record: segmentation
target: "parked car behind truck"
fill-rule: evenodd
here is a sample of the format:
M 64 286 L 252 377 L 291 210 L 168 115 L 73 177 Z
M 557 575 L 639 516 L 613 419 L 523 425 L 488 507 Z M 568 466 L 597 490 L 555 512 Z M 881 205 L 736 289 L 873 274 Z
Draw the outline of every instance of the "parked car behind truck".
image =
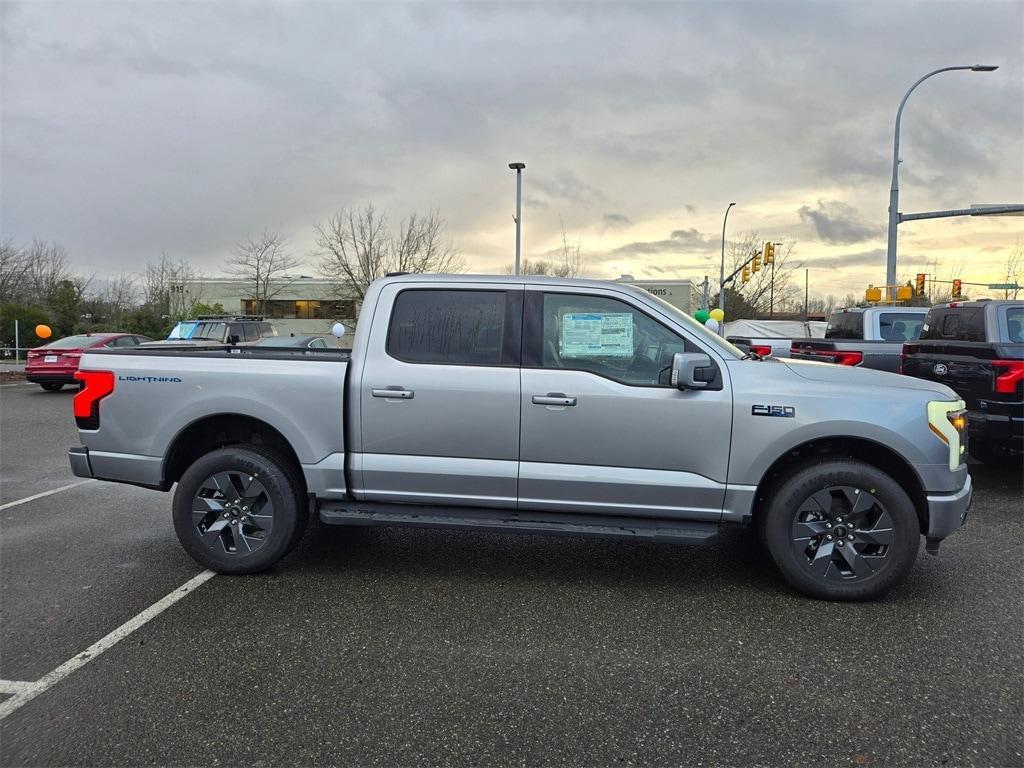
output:
M 535 277 L 409 275 L 375 281 L 366 294 L 351 353 L 249 347 L 232 350 L 155 348 L 87 355 L 79 375 L 86 385 L 73 404 L 82 444 L 68 453 L 74 474 L 168 490 L 177 483 L 172 515 L 184 548 L 203 565 L 224 573 L 251 573 L 270 567 L 295 545 L 312 510 L 325 524 L 420 526 L 633 538 L 696 544 L 709 544 L 724 527 L 753 526 L 788 583 L 811 596 L 859 600 L 879 595 L 905 579 L 924 534 L 930 553 L 965 521 L 973 490 L 961 448 L 963 402 L 945 385 L 872 371 L 749 357 L 675 308 L 629 284 Z
M 954 302 L 933 307 L 927 314 L 919 341 L 905 343 L 903 350 L 902 371 L 905 375 L 941 382 L 951 387 L 967 403 L 970 454 L 982 463 L 1011 464 L 1021 468 L 1024 445 L 1024 300 Z
M 860 367 L 893 372 L 897 372 L 904 342 L 917 339 L 927 311 L 927 307 L 859 307 L 838 310 L 830 315 L 823 339 L 794 339 L 790 348 L 790 357 L 796 359 L 815 360 L 853 367 Z
M 65 385 L 78 385 L 75 377 L 81 358 L 86 350 L 101 348 L 129 347 L 150 341 L 149 337 L 136 334 L 106 333 L 85 333 L 62 338 L 32 349 L 27 353 L 26 366 L 26 381 L 40 384 L 43 390 L 51 392 L 60 391 Z

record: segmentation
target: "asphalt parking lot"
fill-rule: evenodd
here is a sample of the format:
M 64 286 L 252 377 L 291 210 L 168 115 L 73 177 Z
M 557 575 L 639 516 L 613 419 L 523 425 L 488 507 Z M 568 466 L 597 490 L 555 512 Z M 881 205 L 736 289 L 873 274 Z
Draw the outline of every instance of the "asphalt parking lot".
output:
M 876 604 L 831 604 L 808 600 L 786 589 L 746 533 L 738 532 L 708 548 L 418 530 L 337 530 L 313 525 L 300 547 L 274 570 L 261 576 L 210 578 L 100 655 L 96 655 L 0 720 L 0 761 L 4 766 L 188 764 L 310 765 L 515 764 L 1024 765 L 1024 592 L 1024 516 L 1020 473 L 975 466 L 976 500 L 969 526 L 945 543 L 938 559 L 921 554 L 907 583 Z M 5 699 L 41 679 L 202 572 L 180 549 L 172 530 L 168 494 L 90 481 L 74 485 L 64 454 L 76 441 L 68 393 L 48 394 L 31 385 L 0 387 L 0 671 Z M 14 502 L 59 488 L 64 489 L 11 507 Z

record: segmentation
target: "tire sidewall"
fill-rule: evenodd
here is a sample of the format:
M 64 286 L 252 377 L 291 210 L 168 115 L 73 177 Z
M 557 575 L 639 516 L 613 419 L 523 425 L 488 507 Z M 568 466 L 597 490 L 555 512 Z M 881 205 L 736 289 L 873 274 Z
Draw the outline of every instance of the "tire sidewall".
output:
M 770 555 L 789 584 L 805 594 L 819 598 L 835 600 L 865 600 L 877 597 L 903 581 L 914 563 L 920 543 L 920 524 L 912 502 L 900 485 L 890 476 L 873 466 L 853 460 L 821 462 L 799 471 L 779 485 L 769 504 L 764 524 L 764 541 Z M 892 518 L 895 538 L 883 562 L 885 566 L 871 577 L 852 579 L 845 582 L 824 580 L 812 574 L 794 551 L 791 541 L 791 526 L 800 505 L 813 493 L 834 486 L 850 486 L 871 492 L 880 501 Z
M 173 502 L 173 520 L 176 533 L 184 549 L 202 565 L 220 573 L 253 573 L 267 569 L 284 556 L 296 541 L 301 517 L 296 489 L 282 462 L 269 454 L 241 448 L 222 448 L 200 457 L 184 473 L 178 483 Z M 212 548 L 204 544 L 192 520 L 192 504 L 199 487 L 211 476 L 222 471 L 241 471 L 258 476 L 274 507 L 273 527 L 267 541 L 256 551 L 242 556 L 225 553 L 222 549 Z

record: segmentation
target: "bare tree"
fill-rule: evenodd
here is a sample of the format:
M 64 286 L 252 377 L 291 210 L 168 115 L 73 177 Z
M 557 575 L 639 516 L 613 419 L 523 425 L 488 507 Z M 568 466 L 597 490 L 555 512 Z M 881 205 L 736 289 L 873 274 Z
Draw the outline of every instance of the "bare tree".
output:
M 261 235 L 254 237 L 250 235 L 243 241 L 237 244 L 231 257 L 225 267 L 225 272 L 239 278 L 248 284 L 243 297 L 252 301 L 257 313 L 262 314 L 266 312 L 267 302 L 290 287 L 297 278 L 286 274 L 300 265 L 300 260 L 288 253 L 288 241 L 278 233 L 271 233 L 265 230 Z
M 35 239 L 23 254 L 25 262 L 25 288 L 28 294 L 28 300 L 48 304 L 54 301 L 60 285 L 65 281 L 73 278 L 65 248 L 58 243 Z M 84 282 L 89 283 L 90 278 Z
M 776 243 L 774 270 L 772 265 L 762 265 L 758 272 L 751 272 L 749 282 L 743 283 L 740 275 L 736 275 L 734 287 L 742 296 L 746 304 L 756 316 L 767 317 L 771 313 L 773 301 L 776 309 L 796 300 L 796 294 L 803 292 L 792 282 L 797 266 L 792 258 L 795 250 L 795 241 Z M 763 245 L 762 237 L 755 231 L 747 233 L 730 244 L 728 255 L 735 270 L 756 252 L 762 251 Z M 734 317 L 730 318 L 727 307 L 726 319 L 741 319 Z
M 1024 279 L 1024 240 L 1018 238 L 1017 242 L 1008 255 L 1003 270 L 1004 274 L 1004 278 L 1003 282 L 1020 286 Z M 1021 289 L 1021 287 L 1010 289 L 1004 289 L 1004 299 L 1017 299 Z
M 26 255 L 21 249 L 14 245 L 13 240 L 8 239 L 0 242 L 0 303 L 5 303 L 23 301 L 27 296 L 27 275 L 28 265 Z
M 174 259 L 162 252 L 159 260 L 148 262 L 142 275 L 142 291 L 144 303 L 159 313 L 172 318 L 180 318 L 190 316 L 194 307 L 203 302 L 205 298 L 202 286 L 197 279 L 198 275 L 190 263 L 184 259 Z
M 582 245 L 579 239 L 569 241 L 561 216 L 559 216 L 561 228 L 561 243 L 557 249 L 546 255 L 551 258 L 525 259 L 520 264 L 520 274 L 537 275 L 546 275 L 560 277 L 579 277 L 585 268 L 585 260 L 582 254 Z M 510 275 L 515 273 L 514 265 L 506 265 L 504 272 Z
M 408 272 L 417 273 L 434 272 L 451 273 L 464 271 L 465 266 L 451 242 L 444 237 L 445 222 L 435 211 L 423 217 L 414 213 L 401 223 L 394 234 L 390 233 L 387 216 L 370 204 L 360 209 L 346 209 L 315 225 L 317 254 L 320 258 L 319 272 L 335 282 L 339 294 L 362 300 L 370 283 L 390 272 Z

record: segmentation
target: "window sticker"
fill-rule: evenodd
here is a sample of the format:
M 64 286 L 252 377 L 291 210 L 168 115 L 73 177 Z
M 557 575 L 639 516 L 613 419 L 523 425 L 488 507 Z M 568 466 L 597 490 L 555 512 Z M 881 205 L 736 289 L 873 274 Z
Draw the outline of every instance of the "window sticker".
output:
M 559 355 L 566 358 L 599 356 L 606 357 L 631 357 L 634 353 L 632 313 L 577 313 L 567 314 L 562 317 L 559 342 Z

